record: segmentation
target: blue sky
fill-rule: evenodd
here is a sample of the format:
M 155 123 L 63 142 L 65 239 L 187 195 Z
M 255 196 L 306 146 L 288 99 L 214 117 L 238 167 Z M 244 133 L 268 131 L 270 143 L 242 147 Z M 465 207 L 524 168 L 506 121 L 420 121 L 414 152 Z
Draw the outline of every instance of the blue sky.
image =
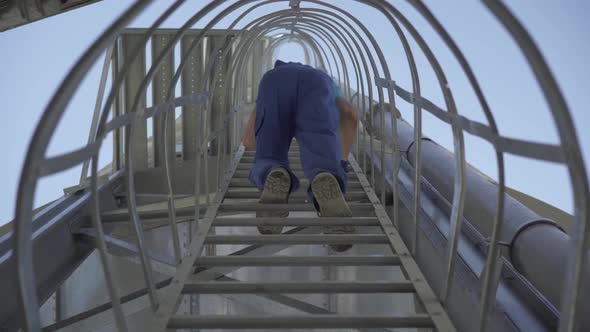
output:
M 15 29 L 0 34 L 2 69 L 0 76 L 0 99 L 3 107 L 0 131 L 4 160 L 0 167 L 0 181 L 3 185 L 0 195 L 0 224 L 13 218 L 17 184 L 27 146 L 41 113 L 67 71 L 90 44 L 132 1 L 106 0 L 90 6 Z M 427 5 L 449 31 L 465 54 L 482 86 L 497 120 L 501 135 L 548 143 L 558 143 L 557 133 L 548 109 L 530 70 L 520 52 L 504 30 L 478 1 L 426 1 Z M 590 2 L 581 0 L 562 1 L 542 0 L 513 0 L 508 4 L 538 43 L 561 87 L 575 121 L 585 160 L 590 160 L 590 113 L 587 109 L 590 101 L 587 79 L 590 75 L 590 23 L 585 16 L 590 12 Z M 567 173 L 564 166 L 509 156 L 507 160 L 507 184 L 557 206 L 568 212 L 572 211 L 571 190 Z M 102 63 L 101 58 L 80 87 L 51 141 L 48 156 L 64 153 L 83 146 L 87 139 Z M 485 123 L 485 118 L 457 63 L 434 32 L 418 14 L 404 2 L 394 1 L 395 5 L 412 21 L 437 55 L 444 68 L 461 114 Z M 349 10 L 373 32 L 384 52 L 397 83 L 410 90 L 411 82 L 405 58 L 388 22 L 375 11 L 353 2 L 339 0 L 337 5 Z M 63 188 L 78 183 L 80 167 L 42 180 L 37 188 L 36 205 L 61 196 Z M 493 178 L 496 172 L 491 145 L 466 134 L 467 160 Z M 411 43 L 420 71 L 423 95 L 442 107 L 444 103 L 433 73 L 417 46 Z M 451 130 L 431 116 L 425 115 L 424 132 L 444 146 L 452 148 Z M 165 27 L 177 27 L 203 5 L 203 1 L 187 1 L 186 5 L 166 23 Z M 172 1 L 159 0 L 131 25 L 135 27 L 146 27 Z M 301 51 L 295 46 L 285 46 L 279 55 L 286 60 L 301 61 Z M 270 11 L 288 7 L 286 2 L 256 12 L 251 18 Z M 411 107 L 400 102 L 399 107 L 406 118 L 411 119 Z M 102 154 L 103 165 L 110 153 L 107 145 Z M 217 27 L 222 28 L 229 24 L 228 18 Z

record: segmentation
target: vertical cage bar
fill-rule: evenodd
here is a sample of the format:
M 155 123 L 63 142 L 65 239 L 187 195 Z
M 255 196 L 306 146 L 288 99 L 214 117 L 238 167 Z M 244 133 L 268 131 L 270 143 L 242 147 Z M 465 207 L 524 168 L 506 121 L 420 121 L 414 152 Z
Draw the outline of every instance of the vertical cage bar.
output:
M 375 127 L 374 114 L 374 105 L 376 104 L 371 104 L 369 109 L 369 113 L 370 119 L 369 121 L 371 129 L 371 133 L 369 135 L 369 146 L 370 154 L 369 152 L 370 160 L 367 161 L 370 163 L 370 170 L 371 184 L 372 188 L 375 188 L 375 174 L 374 151 L 374 142 L 375 130 L 374 125 Z
M 105 240 L 103 228 L 100 215 L 100 204 L 97 186 L 98 179 L 96 175 L 98 174 L 97 156 L 93 156 L 92 165 L 91 190 L 92 195 L 91 200 L 91 221 L 93 226 L 96 231 L 97 236 L 95 240 L 95 245 L 98 249 L 100 261 L 102 266 L 107 288 L 113 307 L 113 312 L 116 323 L 116 325 L 120 331 L 127 331 L 127 326 L 122 307 L 109 261 L 109 255 Z
M 112 172 L 115 172 L 123 167 L 124 159 L 124 129 L 116 128 L 113 134 L 113 157 Z M 118 80 L 123 63 L 122 53 L 121 38 L 116 38 L 115 45 L 112 56 L 113 64 L 111 68 L 112 70 L 113 83 Z M 112 106 L 113 110 L 113 118 L 123 115 L 123 99 L 124 87 L 122 86 L 115 92 L 116 96 Z
M 137 110 L 132 110 L 134 99 L 139 92 L 142 82 L 146 76 L 145 47 L 144 36 L 141 34 L 133 34 L 127 33 L 122 35 L 122 51 L 125 65 L 128 69 L 128 75 L 126 78 L 124 88 L 124 97 L 125 113 L 136 111 L 145 108 L 146 98 L 145 93 L 140 96 Z M 150 302 L 153 309 L 158 307 L 157 293 L 153 278 L 151 260 L 147 254 L 143 226 L 140 220 L 138 212 L 134 209 L 136 197 L 134 181 L 134 176 L 127 175 L 127 181 L 128 185 L 126 191 L 129 215 L 130 215 L 136 237 L 143 273 L 149 293 Z M 127 126 L 125 138 L 126 170 L 130 173 L 134 173 L 141 170 L 145 170 L 148 166 L 147 135 L 147 120 L 136 118 L 132 126 Z M 136 49 L 142 49 L 138 56 L 133 59 L 134 54 Z M 130 146 L 134 147 L 133 153 L 130 153 Z
M 399 195 L 398 178 L 401 161 L 400 158 L 399 143 L 397 119 L 398 115 L 396 105 L 394 86 L 390 85 L 387 90 L 389 95 L 391 108 L 390 110 L 390 118 L 392 130 L 391 134 L 392 136 L 392 162 L 393 168 L 392 173 L 392 192 L 393 200 L 392 207 L 393 223 L 398 229 L 400 228 L 399 213 Z
M 422 110 L 418 102 L 414 101 L 414 143 L 413 145 L 415 150 L 414 171 L 414 193 L 413 191 L 414 199 L 413 213 L 414 225 L 414 231 L 412 245 L 412 253 L 415 257 L 417 248 L 419 231 L 420 209 L 421 184 L 422 158 Z
M 176 220 L 173 191 L 174 173 L 176 154 L 176 127 L 175 110 L 173 107 L 163 114 L 159 114 L 154 117 L 153 148 L 154 146 L 154 163 L 155 167 L 160 167 L 164 166 L 167 172 L 169 191 L 168 203 L 169 215 L 168 220 L 172 236 L 174 255 L 176 262 L 179 262 L 182 256 Z M 173 98 L 174 94 L 174 90 L 171 85 L 175 68 L 175 50 L 173 47 L 161 64 L 152 82 L 153 91 L 152 96 L 154 105 L 164 104 L 168 98 Z M 157 34 L 152 37 L 152 59 L 156 59 L 164 52 L 169 45 L 174 37 L 170 34 Z M 168 96 L 170 90 L 173 95 Z
M 88 137 L 87 144 L 92 144 L 95 140 L 96 134 L 100 113 L 102 106 L 109 71 L 112 61 L 114 45 L 108 48 L 106 52 L 101 74 L 101 78 L 99 83 L 99 87 L 95 104 L 95 108 L 91 122 L 91 126 Z M 86 180 L 88 173 L 89 164 L 90 160 L 84 160 L 82 170 L 80 178 L 80 184 L 83 184 Z
M 502 262 L 499 250 L 492 251 L 488 248 L 488 255 L 484 269 L 482 272 L 483 278 L 480 275 L 482 293 L 481 300 L 479 330 L 483 332 L 490 331 L 491 326 L 488 325 L 488 317 L 491 315 L 495 308 L 496 302 L 496 296 L 502 269 L 503 262 Z
M 386 109 L 385 105 L 383 101 L 382 93 L 382 89 L 379 89 L 380 93 L 380 108 L 379 112 L 380 116 L 380 125 L 379 132 L 383 134 L 380 137 L 380 143 L 381 147 L 380 152 L 381 176 L 381 192 L 380 197 L 382 204 L 385 204 L 386 190 L 385 160 L 386 148 L 385 120 L 385 115 Z M 393 184 L 397 183 L 397 178 L 393 178 Z M 393 144 L 393 136 L 392 138 L 392 146 Z
M 452 125 L 454 141 L 455 165 L 455 173 L 454 188 L 450 221 L 449 235 L 447 245 L 447 250 L 446 275 L 441 293 L 442 300 L 446 305 L 449 300 L 450 288 L 452 287 L 454 268 L 457 257 L 457 251 L 463 219 L 463 213 L 465 198 L 465 169 L 466 165 L 465 158 L 465 150 L 462 129 Z M 456 114 L 456 110 L 454 104 L 449 110 Z M 447 84 L 446 89 L 450 91 Z

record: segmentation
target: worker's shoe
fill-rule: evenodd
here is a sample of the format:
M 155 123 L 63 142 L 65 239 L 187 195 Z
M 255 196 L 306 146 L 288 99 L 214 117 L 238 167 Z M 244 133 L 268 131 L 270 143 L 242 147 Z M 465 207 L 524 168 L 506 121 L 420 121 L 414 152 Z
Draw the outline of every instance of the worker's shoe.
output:
M 319 213 L 320 217 L 352 217 L 352 213 L 346 202 L 338 181 L 331 173 L 321 173 L 312 180 L 311 188 Z M 355 232 L 354 227 L 350 226 L 327 226 L 323 229 L 324 234 L 351 234 Z M 340 252 L 345 251 L 351 248 L 352 244 L 338 244 L 329 246 L 334 250 Z
M 276 168 L 269 173 L 265 181 L 264 189 L 259 199 L 259 203 L 266 204 L 287 204 L 291 186 L 291 176 L 285 168 Z M 289 211 L 259 211 L 255 214 L 257 218 L 270 217 L 281 218 L 285 218 L 289 215 Z M 259 226 L 258 229 L 261 234 L 282 234 L 283 226 Z

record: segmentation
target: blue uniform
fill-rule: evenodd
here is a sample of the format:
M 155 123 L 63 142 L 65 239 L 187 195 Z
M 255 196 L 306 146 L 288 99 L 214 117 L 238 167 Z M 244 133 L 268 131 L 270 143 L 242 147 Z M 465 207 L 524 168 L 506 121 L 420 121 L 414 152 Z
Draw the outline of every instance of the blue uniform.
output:
M 294 136 L 300 147 L 300 155 L 304 174 L 311 182 L 319 173 L 328 172 L 336 177 L 344 194 L 347 180 L 345 168 L 345 163 L 341 161 L 341 144 L 339 136 L 339 113 L 336 107 L 335 100 L 338 90 L 329 76 L 321 71 L 302 64 L 277 61 L 275 68 L 267 72 L 261 80 L 256 104 L 255 136 L 256 144 L 256 156 L 254 165 L 250 172 L 250 180 L 259 190 L 263 190 L 266 177 L 273 168 L 284 167 L 291 174 L 291 192 L 298 190 L 299 182 L 289 167 L 288 152 Z

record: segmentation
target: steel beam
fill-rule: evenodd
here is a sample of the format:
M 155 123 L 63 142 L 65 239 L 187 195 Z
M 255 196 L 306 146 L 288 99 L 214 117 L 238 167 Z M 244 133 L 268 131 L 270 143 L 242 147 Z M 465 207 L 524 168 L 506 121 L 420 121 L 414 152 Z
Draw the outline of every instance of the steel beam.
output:
M 198 139 L 198 135 L 202 135 L 201 113 L 202 109 L 200 104 L 184 106 L 182 114 L 182 129 L 183 159 L 186 161 L 196 159 L 195 154 L 199 141 L 203 142 L 203 138 Z M 203 44 L 201 43 L 191 50 L 190 54 L 182 73 L 181 82 L 181 90 L 183 95 L 193 95 L 202 91 L 198 91 L 199 82 L 202 78 L 204 69 L 203 58 Z M 194 40 L 195 36 L 191 35 L 185 35 L 181 41 L 181 54 L 184 56 L 187 52 L 191 44 Z
M 116 128 L 113 133 L 113 157 L 111 170 L 114 172 L 123 168 L 124 162 L 124 128 Z M 121 75 L 124 65 L 124 61 L 121 43 L 121 38 L 117 38 L 114 42 L 113 49 L 111 72 L 112 80 L 117 81 Z M 119 91 L 115 91 L 116 95 L 112 105 L 112 110 L 113 118 L 118 118 L 124 114 L 124 103 L 123 105 L 124 86 L 120 86 Z
M 164 144 L 168 145 L 167 151 L 171 155 L 170 160 L 175 160 L 176 144 L 175 111 L 171 110 L 163 114 L 159 114 L 154 117 L 153 124 L 153 162 L 154 167 L 162 166 L 164 162 Z M 175 68 L 174 49 L 164 60 L 157 72 L 152 82 L 152 91 L 153 105 L 158 105 L 167 102 L 167 94 L 171 84 Z M 152 37 L 152 59 L 157 59 L 160 54 L 164 51 L 167 45 L 172 40 L 173 35 L 160 34 Z M 166 124 L 167 128 L 167 136 L 164 136 L 164 130 Z
M 15 28 L 40 20 L 64 13 L 88 5 L 95 3 L 102 0 L 72 0 L 68 1 L 60 0 L 45 0 L 42 2 L 27 0 L 21 0 L 17 1 L 0 1 L 0 15 L 2 18 L 0 21 L 0 32 Z
M 145 52 L 141 52 L 137 57 L 133 58 L 134 50 L 143 44 L 144 36 L 140 35 L 124 34 L 121 37 L 121 54 L 123 59 L 123 63 L 128 69 L 128 74 L 125 81 L 124 88 L 124 113 L 136 112 L 138 110 L 132 110 L 134 99 L 146 74 L 146 57 Z M 135 129 L 134 136 L 128 139 L 135 141 L 134 159 L 133 164 L 136 171 L 147 169 L 148 165 L 147 125 L 147 121 L 136 120 L 134 125 Z M 146 104 L 146 97 L 144 94 L 140 99 L 139 108 L 145 108 Z
M 105 235 L 105 241 L 110 254 L 121 256 L 138 255 L 139 251 L 136 244 L 131 243 L 111 236 Z M 173 266 L 175 265 L 174 258 L 149 250 L 147 253 L 152 260 L 165 264 Z M 82 240 L 90 246 L 94 246 L 94 242 L 96 241 L 96 231 L 93 229 L 82 229 L 78 234 L 82 236 Z
M 225 95 L 223 93 L 227 84 L 231 85 L 232 83 L 231 77 L 226 77 L 227 68 L 231 62 L 231 58 L 232 54 L 231 50 L 223 57 L 218 50 L 222 49 L 226 41 L 226 38 L 233 38 L 229 33 L 228 35 L 208 36 L 207 41 L 207 52 L 211 58 L 208 61 L 215 61 L 215 70 L 212 71 L 211 75 L 217 72 L 218 77 L 210 77 L 210 82 L 218 82 L 214 90 L 210 107 L 210 128 L 221 128 L 223 121 L 222 117 L 228 112 L 223 108 Z M 218 143 L 223 142 L 228 142 L 227 138 L 229 134 L 226 132 L 224 138 L 219 137 L 211 142 L 211 154 L 216 155 L 220 153 L 221 147 Z
M 33 241 L 35 269 L 37 284 L 37 293 L 41 304 L 50 297 L 67 278 L 88 256 L 92 251 L 94 247 L 78 241 L 76 235 L 72 234 L 71 229 L 87 222 L 86 212 L 89 205 L 90 193 L 83 192 L 65 196 L 36 213 L 33 220 Z M 0 237 L 0 274 L 2 278 L 0 285 L 0 291 L 3 301 L 0 307 L 0 328 L 9 331 L 15 331 L 19 328 L 22 312 L 19 308 L 17 293 L 16 264 L 13 254 L 13 240 L 12 231 Z M 120 174 L 98 188 L 101 201 L 105 207 L 114 206 L 115 202 L 110 194 L 116 186 L 121 184 Z

